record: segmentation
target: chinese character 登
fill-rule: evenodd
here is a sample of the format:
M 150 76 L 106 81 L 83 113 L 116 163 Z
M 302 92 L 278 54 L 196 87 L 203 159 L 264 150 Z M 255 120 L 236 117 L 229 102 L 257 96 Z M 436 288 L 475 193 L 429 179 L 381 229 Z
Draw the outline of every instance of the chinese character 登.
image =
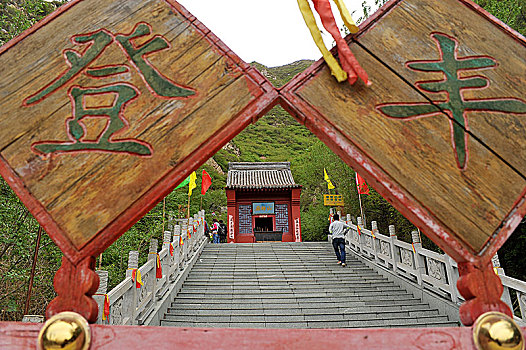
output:
M 116 139 L 115 134 L 128 126 L 128 122 L 124 115 L 125 108 L 140 95 L 140 91 L 134 85 L 124 82 L 119 82 L 100 86 L 86 87 L 74 85 L 69 88 L 67 92 L 72 106 L 72 116 L 66 120 L 66 131 L 70 140 L 66 142 L 58 141 L 38 141 L 31 146 L 39 154 L 47 155 L 55 153 L 78 152 L 103 152 L 126 153 L 134 155 L 148 156 L 152 155 L 152 147 L 146 142 L 135 139 Z M 138 47 L 132 40 L 152 34 L 151 28 L 148 24 L 141 22 L 136 25 L 131 34 L 114 34 L 104 29 L 90 33 L 73 36 L 71 40 L 76 45 L 87 45 L 86 49 L 81 53 L 74 50 L 65 50 L 64 55 L 69 68 L 43 88 L 25 99 L 23 105 L 30 106 L 39 103 L 50 95 L 69 83 L 76 77 L 82 74 L 99 79 L 129 72 L 129 68 L 126 64 L 109 65 L 101 67 L 89 67 L 110 44 L 116 43 L 123 51 L 131 64 L 136 70 L 153 95 L 163 99 L 181 99 L 195 95 L 195 91 L 177 84 L 162 74 L 147 60 L 146 56 L 169 48 L 169 43 L 163 36 L 156 35 Z M 85 139 L 87 131 L 82 118 L 104 118 L 108 120 L 105 128 L 95 141 Z M 110 106 L 98 107 L 86 107 L 85 102 L 85 97 L 96 98 L 104 95 L 112 97 L 113 101 Z

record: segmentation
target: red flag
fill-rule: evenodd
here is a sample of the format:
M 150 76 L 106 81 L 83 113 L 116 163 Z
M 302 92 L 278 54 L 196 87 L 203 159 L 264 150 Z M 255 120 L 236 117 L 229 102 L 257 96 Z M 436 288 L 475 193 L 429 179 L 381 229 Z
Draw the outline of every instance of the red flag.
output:
M 171 256 L 175 255 L 174 254 L 174 248 L 172 243 L 170 243 L 169 250 Z
M 359 195 L 360 194 L 369 195 L 369 189 L 364 179 L 357 173 L 356 174 L 356 182 Z
M 359 225 L 357 225 L 357 231 L 359 235 L 360 237 L 361 235 L 361 229 Z
M 206 192 L 211 185 L 212 180 L 211 179 L 210 175 L 204 170 L 203 169 L 202 176 L 202 185 L 201 194 L 204 195 L 205 195 Z

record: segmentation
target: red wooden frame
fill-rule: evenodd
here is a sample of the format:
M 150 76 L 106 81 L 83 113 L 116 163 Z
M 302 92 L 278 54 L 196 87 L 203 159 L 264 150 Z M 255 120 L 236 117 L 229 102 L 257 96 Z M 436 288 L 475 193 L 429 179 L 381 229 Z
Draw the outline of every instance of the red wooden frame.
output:
M 238 66 L 244 73 L 246 78 L 254 88 L 252 92 L 257 98 L 234 118 L 229 125 L 200 145 L 197 151 L 192 153 L 177 166 L 167 173 L 139 199 L 99 232 L 80 249 L 76 249 L 66 235 L 36 198 L 31 194 L 22 181 L 7 163 L 5 159 L 0 155 L 0 173 L 53 240 L 60 248 L 66 257 L 75 265 L 88 256 L 95 256 L 102 252 L 136 222 L 157 204 L 159 200 L 169 194 L 173 188 L 214 154 L 225 144 L 250 124 L 266 113 L 274 105 L 278 95 L 277 91 L 267 79 L 257 70 L 244 62 L 207 28 L 184 8 L 176 2 L 171 0 L 164 0 L 173 10 L 178 12 L 189 21 L 201 35 L 229 60 L 231 64 Z M 84 0 L 76 0 L 66 4 L 53 13 L 0 48 L 0 55 L 42 27 L 48 24 L 72 7 Z
M 240 329 L 153 327 L 91 325 L 92 339 L 91 349 L 142 349 L 147 343 L 149 348 L 156 349 L 169 348 L 191 350 L 200 350 L 204 348 L 225 349 L 263 349 L 267 350 L 282 349 L 355 349 L 382 350 L 386 349 L 401 350 L 419 350 L 428 349 L 461 350 L 476 349 L 473 341 L 472 328 L 463 327 L 447 328 L 397 328 L 381 329 L 377 328 L 361 329 L 334 329 L 330 330 L 316 329 Z M 35 349 L 36 339 L 42 324 L 0 323 L 0 347 L 12 350 Z M 526 327 L 522 327 L 522 332 L 526 338 Z
M 109 224 L 80 249 L 75 248 L 58 225 L 26 187 L 4 158 L 0 155 L 0 173 L 6 180 L 65 255 L 61 277 L 56 278 L 55 288 L 60 291 L 58 301 L 53 303 L 48 315 L 61 311 L 74 309 L 93 322 L 94 307 L 89 296 L 95 292 L 95 277 L 85 278 L 87 269 L 92 271 L 93 257 L 105 249 L 153 207 L 162 198 L 171 192 L 173 188 L 246 127 L 279 103 L 294 117 L 307 127 L 349 165 L 359 172 L 383 196 L 402 212 L 410 220 L 425 231 L 430 238 L 461 264 L 461 291 L 467 299 L 478 299 L 465 308 L 465 323 L 469 324 L 483 310 L 499 309 L 506 312 L 498 302 L 502 290 L 498 288 L 475 288 L 474 284 L 483 284 L 490 270 L 488 264 L 491 258 L 526 214 L 526 187 L 504 220 L 501 229 L 491 237 L 484 250 L 479 254 L 475 254 L 460 240 L 450 235 L 432 213 L 394 181 L 356 145 L 349 141 L 337 127 L 295 94 L 295 90 L 323 68 L 324 61 L 320 60 L 279 90 L 254 68 L 245 63 L 189 12 L 173 0 L 163 0 L 187 19 L 196 30 L 234 65 L 239 67 L 253 88 L 252 92 L 256 99 L 234 118 L 229 125 L 203 143 L 176 167 L 164 174 L 153 187 Z M 242 330 L 158 329 L 154 332 L 147 328 L 110 327 L 94 326 L 93 329 L 101 348 L 105 345 L 123 347 L 127 344 L 138 346 L 146 341 L 150 344 L 165 344 L 180 341 L 179 345 L 188 348 L 222 344 L 226 347 L 233 348 L 256 343 L 265 344 L 302 344 L 342 347 L 342 334 L 356 340 L 352 346 L 371 348 L 387 346 L 393 348 L 400 345 L 405 349 L 427 347 L 430 339 L 452 339 L 451 349 L 458 344 L 471 344 L 471 334 L 469 330 L 456 328 L 445 331 L 413 330 L 335 330 L 330 332 L 311 330 Z M 27 346 L 29 338 L 20 337 L 14 330 L 31 335 L 31 346 L 34 346 L 34 332 L 41 326 L 0 324 L 0 345 Z M 84 0 L 74 0 L 0 48 L 0 55 L 72 7 Z M 468 0 L 457 0 L 481 15 L 522 45 L 526 45 L 526 39 Z M 391 0 L 374 15 L 361 25 L 360 33 L 346 38 L 348 43 L 358 38 L 370 28 L 383 16 L 403 0 Z M 292 222 L 300 213 L 294 211 L 294 203 L 299 203 L 299 190 L 292 200 L 289 217 Z M 75 288 L 80 283 L 85 283 L 80 294 L 68 293 L 68 288 Z M 241 343 L 238 339 L 248 339 L 248 344 Z M 407 344 L 415 339 L 423 339 L 417 343 Z M 294 231 L 294 221 L 290 224 Z M 224 338 L 226 331 L 230 336 Z M 174 338 L 174 332 L 180 336 Z M 114 335 L 121 335 L 118 340 Z M 234 219 L 237 225 L 237 215 Z
M 412 195 L 408 193 L 397 183 L 391 179 L 389 175 L 358 146 L 352 143 L 341 130 L 310 105 L 308 101 L 304 100 L 293 92 L 314 77 L 325 65 L 324 60 L 320 59 L 306 70 L 295 77 L 280 90 L 279 102 L 287 111 L 308 128 L 334 152 L 350 166 L 361 174 L 377 191 L 414 224 L 419 227 L 438 245 L 458 262 L 466 261 L 483 268 L 511 234 L 526 214 L 526 187 L 523 191 L 508 214 L 502 222 L 500 229 L 493 233 L 483 249 L 479 254 L 475 252 L 461 240 L 451 235 L 429 209 L 421 205 Z M 346 38 L 347 43 L 358 42 L 361 35 L 367 32 L 380 19 L 404 0 L 391 0 L 359 26 L 361 30 L 354 35 L 350 34 Z M 475 11 L 486 20 L 490 21 L 509 36 L 523 45 L 526 45 L 526 39 L 480 7 L 469 0 L 457 0 L 467 7 Z M 336 48 L 332 48 L 332 53 L 336 55 Z

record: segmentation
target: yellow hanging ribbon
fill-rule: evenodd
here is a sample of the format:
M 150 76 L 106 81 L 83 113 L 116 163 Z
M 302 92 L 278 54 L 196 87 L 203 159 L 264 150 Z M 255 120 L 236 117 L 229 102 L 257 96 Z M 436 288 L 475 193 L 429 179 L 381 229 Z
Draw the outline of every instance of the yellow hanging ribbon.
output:
M 351 15 L 350 14 L 343 1 L 344 0 L 334 0 L 334 1 L 338 8 L 344 22 L 344 23 L 349 30 L 352 34 L 359 32 L 359 28 L 352 19 Z
M 332 55 L 326 47 L 324 43 L 311 8 L 307 0 L 297 0 L 299 7 L 305 22 L 311 34 L 316 45 L 322 54 L 325 61 L 329 67 L 333 76 L 340 82 L 347 80 L 347 74 L 341 67 L 336 59 Z M 337 5 L 339 10 L 341 5 L 346 9 L 343 4 Z M 349 20 L 345 19 L 344 23 Z

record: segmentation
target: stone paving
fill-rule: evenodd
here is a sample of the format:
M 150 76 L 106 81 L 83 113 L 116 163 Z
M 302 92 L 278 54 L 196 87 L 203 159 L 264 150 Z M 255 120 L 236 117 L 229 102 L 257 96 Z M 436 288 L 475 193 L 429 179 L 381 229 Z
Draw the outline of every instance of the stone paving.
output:
M 458 326 L 457 322 L 452 321 L 393 282 L 386 279 L 350 254 L 345 269 L 337 264 L 331 244 L 325 242 L 309 243 L 277 243 L 207 245 L 161 322 L 161 326 L 199 327 L 286 328 L 347 328 L 380 327 L 425 327 Z

